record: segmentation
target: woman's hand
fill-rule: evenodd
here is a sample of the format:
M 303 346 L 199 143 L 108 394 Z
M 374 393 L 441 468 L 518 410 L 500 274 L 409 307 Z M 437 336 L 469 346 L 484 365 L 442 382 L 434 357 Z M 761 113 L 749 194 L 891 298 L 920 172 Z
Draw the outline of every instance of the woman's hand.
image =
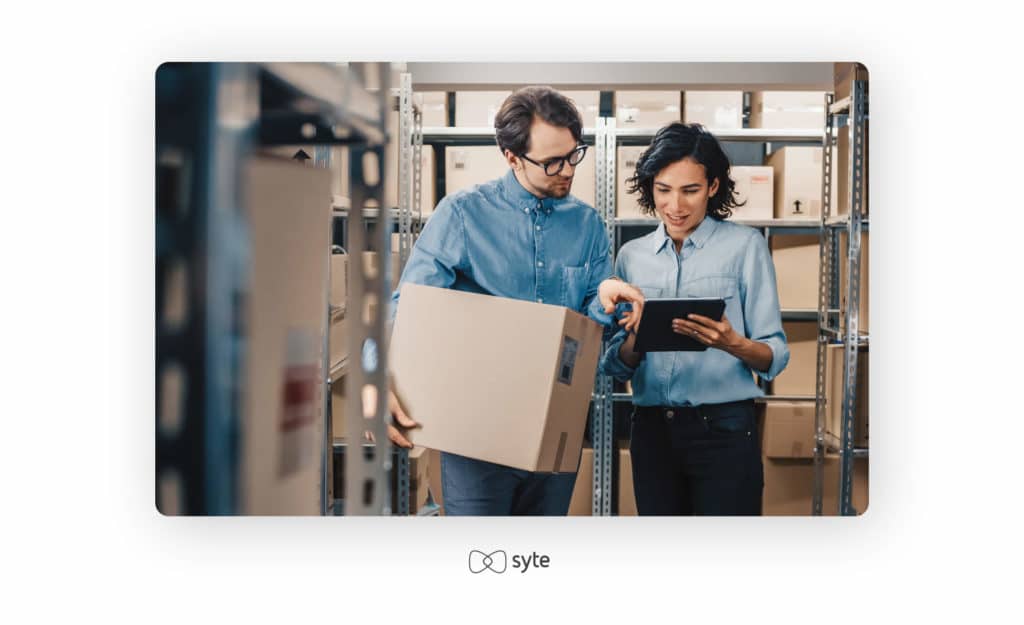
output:
M 721 322 L 696 314 L 689 314 L 686 319 L 678 318 L 672 320 L 672 328 L 674 332 L 692 337 L 705 345 L 731 352 L 741 345 L 742 337 L 733 328 L 724 314 Z

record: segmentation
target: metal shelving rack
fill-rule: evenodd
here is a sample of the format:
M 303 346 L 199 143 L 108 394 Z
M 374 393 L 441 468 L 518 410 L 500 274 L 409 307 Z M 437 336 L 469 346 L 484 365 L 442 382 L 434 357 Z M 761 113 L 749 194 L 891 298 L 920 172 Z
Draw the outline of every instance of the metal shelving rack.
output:
M 863 181 L 867 171 L 864 146 L 868 116 L 867 81 L 853 81 L 850 96 L 835 103 L 833 94 L 826 94 L 826 118 L 823 142 L 823 178 L 820 244 L 820 265 L 816 386 L 813 515 L 821 515 L 823 511 L 824 471 L 825 454 L 832 451 L 839 454 L 838 514 L 846 516 L 859 513 L 852 505 L 852 479 L 854 458 L 868 456 L 868 448 L 854 448 L 854 428 L 859 347 L 868 345 L 870 339 L 859 332 L 861 234 L 868 224 L 864 211 Z M 843 368 L 844 374 L 841 411 L 841 435 L 838 445 L 827 439 L 824 424 L 826 408 L 825 392 L 827 347 L 830 342 L 843 345 Z M 831 186 L 835 178 L 831 147 L 836 138 L 837 120 L 845 113 L 850 136 L 849 172 L 838 172 L 849 177 L 849 215 L 831 215 Z M 847 276 L 846 311 L 838 310 L 841 301 L 837 279 L 839 264 L 845 260 L 838 257 L 838 241 L 841 230 L 847 234 Z
M 259 146 L 346 143 L 357 146 L 382 146 L 385 125 L 379 99 L 364 88 L 366 75 L 375 71 L 376 65 L 204 63 L 168 63 L 157 73 L 156 184 L 156 484 L 158 509 L 171 514 L 224 515 L 241 513 L 239 438 L 243 424 L 241 400 L 245 377 L 244 360 L 248 338 L 238 309 L 247 296 L 250 245 L 243 201 L 243 165 Z M 181 375 L 183 402 L 181 427 L 169 430 L 161 425 L 162 375 L 171 369 Z M 182 319 L 170 318 L 163 303 L 177 267 L 193 306 Z M 322 482 L 317 494 L 322 514 L 330 507 L 330 486 Z M 316 165 L 324 166 L 324 150 L 317 150 Z M 324 428 L 329 437 L 330 420 L 324 410 Z M 380 193 L 363 187 L 365 194 Z

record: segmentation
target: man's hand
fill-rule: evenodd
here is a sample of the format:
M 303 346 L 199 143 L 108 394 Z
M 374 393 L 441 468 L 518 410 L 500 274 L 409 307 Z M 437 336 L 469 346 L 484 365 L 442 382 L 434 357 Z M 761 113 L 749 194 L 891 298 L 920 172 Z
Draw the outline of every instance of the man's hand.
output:
M 413 447 L 413 445 L 404 435 L 404 430 L 416 427 L 420 425 L 407 415 L 399 401 L 393 390 L 389 390 L 389 407 L 393 417 L 394 422 L 404 429 L 401 430 L 391 423 L 388 424 L 388 435 L 390 440 L 396 445 L 407 448 Z
M 742 337 L 736 333 L 727 318 L 723 315 L 721 322 L 717 322 L 712 319 L 696 314 L 689 314 L 686 319 L 678 318 L 672 320 L 672 328 L 674 332 L 692 337 L 706 345 L 727 351 L 733 350 L 740 344 Z
M 614 314 L 617 303 L 630 303 L 633 311 L 624 313 L 618 324 L 630 332 L 635 332 L 639 325 L 644 303 L 644 295 L 640 290 L 633 286 L 620 280 L 611 278 L 603 281 L 599 286 L 598 296 L 606 314 Z

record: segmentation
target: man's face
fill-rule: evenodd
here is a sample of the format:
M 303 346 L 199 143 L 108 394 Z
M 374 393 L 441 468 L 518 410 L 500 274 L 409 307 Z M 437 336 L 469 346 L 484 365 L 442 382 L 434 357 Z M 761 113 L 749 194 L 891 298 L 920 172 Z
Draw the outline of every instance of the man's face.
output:
M 506 152 L 506 157 L 510 165 L 516 172 L 517 180 L 533 195 L 540 198 L 562 198 L 569 194 L 576 167 L 565 161 L 560 172 L 553 176 L 546 175 L 543 166 L 547 162 L 565 157 L 577 147 L 577 143 L 569 129 L 552 125 L 535 116 L 530 131 L 529 149 L 526 153 L 527 157 L 541 164 L 540 166 Z

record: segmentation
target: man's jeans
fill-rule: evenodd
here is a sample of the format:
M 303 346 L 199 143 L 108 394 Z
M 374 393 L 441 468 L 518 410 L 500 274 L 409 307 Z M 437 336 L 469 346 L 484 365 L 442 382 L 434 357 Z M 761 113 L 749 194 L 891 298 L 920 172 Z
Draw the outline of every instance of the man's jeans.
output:
M 695 407 L 636 407 L 632 418 L 631 459 L 638 514 L 643 515 L 760 515 L 763 489 L 763 468 L 753 399 L 722 404 L 711 404 Z
M 441 464 L 444 511 L 446 515 L 492 516 L 497 515 L 538 515 L 563 516 L 567 514 L 577 473 L 535 473 L 449 453 L 441 452 Z

